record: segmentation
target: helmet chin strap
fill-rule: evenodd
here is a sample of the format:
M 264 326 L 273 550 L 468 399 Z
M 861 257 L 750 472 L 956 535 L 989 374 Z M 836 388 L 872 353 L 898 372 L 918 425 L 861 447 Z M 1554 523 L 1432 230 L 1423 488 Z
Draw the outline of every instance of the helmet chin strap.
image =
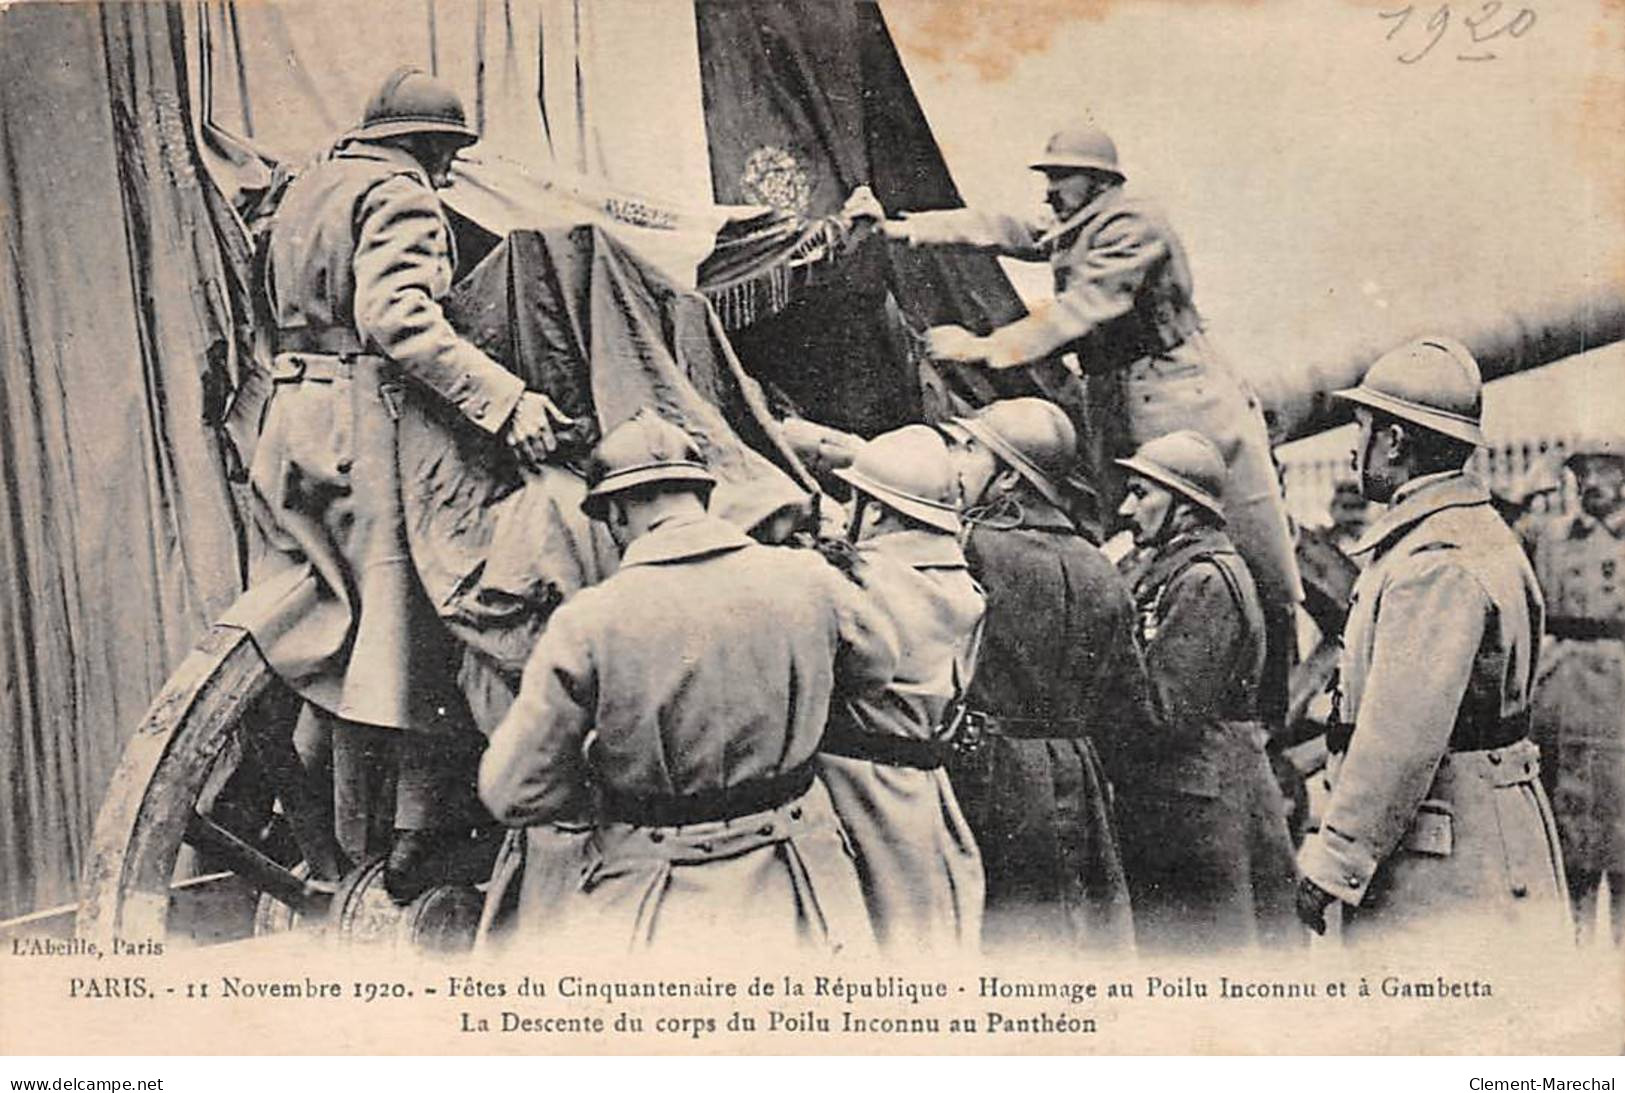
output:
M 1021 481 L 1019 473 L 1010 468 L 995 475 L 973 502 L 968 501 L 962 514 L 962 535 L 967 537 L 972 526 L 983 526 L 1001 530 L 1010 530 L 1020 526 L 1025 516 L 1023 507 L 1015 492 Z
M 846 528 L 846 540 L 853 545 L 857 545 L 862 529 L 865 512 L 872 500 L 862 493 L 854 491 L 853 495 L 854 503 L 851 515 Z
M 1149 545 L 1159 546 L 1171 538 L 1170 527 L 1179 504 L 1177 500 L 1170 495 L 1169 503 L 1165 507 L 1157 526 L 1148 538 Z
M 1181 499 L 1178 495 L 1171 495 L 1170 502 L 1164 511 L 1157 527 L 1150 538 L 1148 545 L 1160 546 L 1188 530 L 1196 521 L 1192 503 Z

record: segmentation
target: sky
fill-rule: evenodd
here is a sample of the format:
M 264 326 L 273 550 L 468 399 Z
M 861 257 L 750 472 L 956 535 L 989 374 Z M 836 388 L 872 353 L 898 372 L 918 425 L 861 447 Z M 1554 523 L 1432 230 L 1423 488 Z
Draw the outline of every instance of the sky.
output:
M 1454 316 L 1625 283 L 1625 3 L 1584 0 L 1503 5 L 1419 3 L 1404 17 L 1402 2 L 1184 0 L 1089 0 L 967 4 L 953 0 L 883 0 L 882 7 L 920 100 L 966 202 L 1017 210 L 1037 205 L 1042 180 L 1023 166 L 1056 127 L 1089 116 L 1115 136 L 1132 189 L 1160 203 L 1186 243 L 1196 280 L 1198 305 L 1233 357 L 1260 378 L 1299 359 L 1341 359 L 1339 348 L 1389 337 L 1395 342 Z M 1493 438 L 1568 431 L 1591 419 L 1625 422 L 1625 344 L 1490 385 L 1485 419 Z M 1344 435 L 1283 448 L 1288 460 L 1340 454 L 1350 443 Z M 1012 279 L 1028 297 L 1049 292 L 1048 269 L 1011 263 Z

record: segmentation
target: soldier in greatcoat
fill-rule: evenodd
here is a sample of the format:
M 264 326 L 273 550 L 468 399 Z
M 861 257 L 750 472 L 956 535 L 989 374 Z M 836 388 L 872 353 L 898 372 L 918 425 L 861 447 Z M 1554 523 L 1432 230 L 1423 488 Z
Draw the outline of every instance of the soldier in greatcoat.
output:
M 1572 904 L 1582 936 L 1589 938 L 1597 918 L 1599 889 L 1608 885 L 1612 938 L 1617 946 L 1625 937 L 1625 435 L 1589 436 L 1572 446 L 1565 463 L 1576 482 L 1580 512 L 1531 520 L 1524 536 L 1548 607 L 1534 705 L 1535 736 L 1542 746 L 1563 853 Z
M 966 751 L 957 755 L 949 772 L 983 856 L 988 888 L 983 940 L 990 946 L 1028 943 L 1054 954 L 1133 945 L 1128 893 L 1099 745 L 1111 753 L 1116 735 L 1140 733 L 1150 714 L 1143 665 L 1133 639 L 1134 612 L 1128 589 L 1109 561 L 1070 521 L 1061 484 L 1075 464 L 1075 431 L 1059 407 L 1041 398 L 1001 400 L 948 428 L 959 439 L 960 479 L 969 531 L 965 548 L 971 571 L 988 595 L 987 615 L 977 668 L 966 699 Z
M 1048 212 L 1032 218 L 972 209 L 911 212 L 889 222 L 874 197 L 860 194 L 847 207 L 852 214 L 880 219 L 886 237 L 915 246 L 958 246 L 992 251 L 1013 258 L 1050 264 L 1055 296 L 1034 305 L 1030 314 L 978 338 L 959 326 L 935 327 L 927 335 L 935 358 L 1004 369 L 1032 364 L 1060 351 L 1075 352 L 1086 378 L 1088 408 L 1084 455 L 1106 514 L 1121 500 L 1121 472 L 1113 462 L 1152 438 L 1193 427 L 1217 443 L 1229 467 L 1228 527 L 1260 588 L 1269 626 L 1270 662 L 1267 686 L 1271 720 L 1284 710 L 1293 607 L 1303 596 L 1291 534 L 1259 400 L 1207 331 L 1194 303 L 1192 275 L 1182 243 L 1160 210 L 1124 189 L 1125 176 L 1112 138 L 1093 124 L 1079 123 L 1056 132 L 1030 168 L 1045 175 Z
M 1452 930 L 1462 925 L 1516 924 L 1520 944 L 1560 941 L 1567 933 L 1563 874 L 1553 816 L 1541 781 L 1538 749 L 1530 738 L 1531 705 L 1544 612 L 1542 595 L 1526 556 L 1491 504 L 1489 491 L 1466 466 L 1475 446 L 1481 445 L 1481 378 L 1468 349 L 1448 338 L 1425 338 L 1380 357 L 1357 387 L 1337 393 L 1354 404 L 1359 430 L 1355 461 L 1365 497 L 1389 506 L 1356 546 L 1370 560 L 1354 589 L 1328 743 L 1330 796 L 1319 826 L 1300 849 L 1299 916 L 1318 931 L 1332 903 L 1342 906 L 1345 938 L 1397 930 Z
M 873 937 L 856 867 L 815 766 L 833 695 L 883 687 L 896 676 L 897 641 L 885 611 L 815 551 L 763 546 L 705 509 L 713 479 L 696 447 L 681 429 L 646 409 L 604 436 L 590 462 L 585 510 L 606 525 L 623 552 L 620 568 L 603 582 L 580 591 L 556 610 L 529 660 L 515 704 L 495 731 L 480 766 L 480 796 L 499 821 L 518 827 L 588 817 L 593 827 L 583 867 L 572 889 L 538 909 L 519 906 L 519 931 L 583 931 L 586 940 L 634 949 L 710 943 L 713 951 L 783 954 L 797 947 L 849 952 L 872 947 Z M 527 867 L 554 871 L 557 859 L 542 852 Z M 556 890 L 554 877 L 523 890 Z
M 251 470 L 254 513 L 267 547 L 251 571 L 252 600 L 293 623 L 254 634 L 275 671 L 307 701 L 297 740 L 311 762 L 330 743 L 337 797 L 337 845 L 305 847 L 319 875 L 374 852 L 394 824 L 385 885 L 397 899 L 409 898 L 454 870 L 478 811 L 473 788 L 478 739 L 454 678 L 461 654 L 423 592 L 408 549 L 397 456 L 398 422 L 406 398 L 441 402 L 535 468 L 554 447 L 553 427 L 570 419 L 454 331 L 441 312 L 454 269 L 452 236 L 438 196 L 458 151 L 477 140 L 456 94 L 428 74 L 404 67 L 387 79 L 366 107 L 363 123 L 289 184 L 270 230 L 265 286 L 274 323 L 273 389 Z M 396 767 L 393 808 L 375 807 L 390 766 Z
M 1118 813 L 1138 940 L 1149 949 L 1217 947 L 1288 941 L 1304 937 L 1292 913 L 1296 874 L 1284 800 L 1269 765 L 1258 707 L 1258 687 L 1264 663 L 1264 616 L 1250 572 L 1224 531 L 1225 466 L 1217 449 L 1201 434 L 1184 430 L 1153 440 L 1121 463 L 1130 476 L 1120 513 L 1130 525 L 1140 553 L 1134 590 L 1141 642 L 1158 716 L 1156 729 L 1126 743 L 1118 787 Z
M 948 450 L 939 433 L 926 425 L 911 425 L 869 440 L 849 467 L 833 472 L 853 488 L 850 539 L 855 545 L 856 579 L 895 624 L 901 653 L 894 676 L 883 690 L 837 702 L 822 747 L 819 771 L 852 842 L 878 942 L 899 955 L 980 947 L 985 881 L 980 853 L 944 767 L 950 751 L 948 715 L 970 682 L 985 603 L 959 544 L 958 489 Z

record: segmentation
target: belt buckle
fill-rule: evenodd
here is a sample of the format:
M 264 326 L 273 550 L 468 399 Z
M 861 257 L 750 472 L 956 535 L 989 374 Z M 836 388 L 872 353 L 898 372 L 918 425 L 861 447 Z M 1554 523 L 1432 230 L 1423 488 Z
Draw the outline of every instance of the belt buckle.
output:
M 306 371 L 307 363 L 305 355 L 294 353 L 280 354 L 274 359 L 271 370 L 271 379 L 273 384 L 302 382 Z
M 379 385 L 379 395 L 391 420 L 397 422 L 401 419 L 403 406 L 406 395 L 404 385 L 397 382 L 384 382 Z
M 961 757 L 972 757 L 983 747 L 988 727 L 988 716 L 984 713 L 961 705 L 949 721 L 946 738 L 953 751 Z

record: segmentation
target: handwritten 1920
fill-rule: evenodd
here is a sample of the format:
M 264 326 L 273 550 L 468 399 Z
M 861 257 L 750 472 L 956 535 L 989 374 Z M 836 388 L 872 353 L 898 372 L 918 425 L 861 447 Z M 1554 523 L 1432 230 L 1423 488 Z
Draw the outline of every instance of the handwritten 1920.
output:
M 1402 48 L 1396 59 L 1402 63 L 1414 64 L 1431 54 L 1454 26 L 1458 31 L 1452 40 L 1459 47 L 1454 59 L 1461 61 L 1492 61 L 1499 56 L 1489 43 L 1495 43 L 1496 48 L 1526 35 L 1537 23 L 1537 14 L 1532 8 L 1522 7 L 1513 13 L 1498 0 L 1488 0 L 1463 14 L 1456 12 L 1448 2 L 1440 4 L 1424 17 L 1414 4 L 1378 13 L 1378 18 L 1392 23 L 1384 39 L 1399 42 Z

